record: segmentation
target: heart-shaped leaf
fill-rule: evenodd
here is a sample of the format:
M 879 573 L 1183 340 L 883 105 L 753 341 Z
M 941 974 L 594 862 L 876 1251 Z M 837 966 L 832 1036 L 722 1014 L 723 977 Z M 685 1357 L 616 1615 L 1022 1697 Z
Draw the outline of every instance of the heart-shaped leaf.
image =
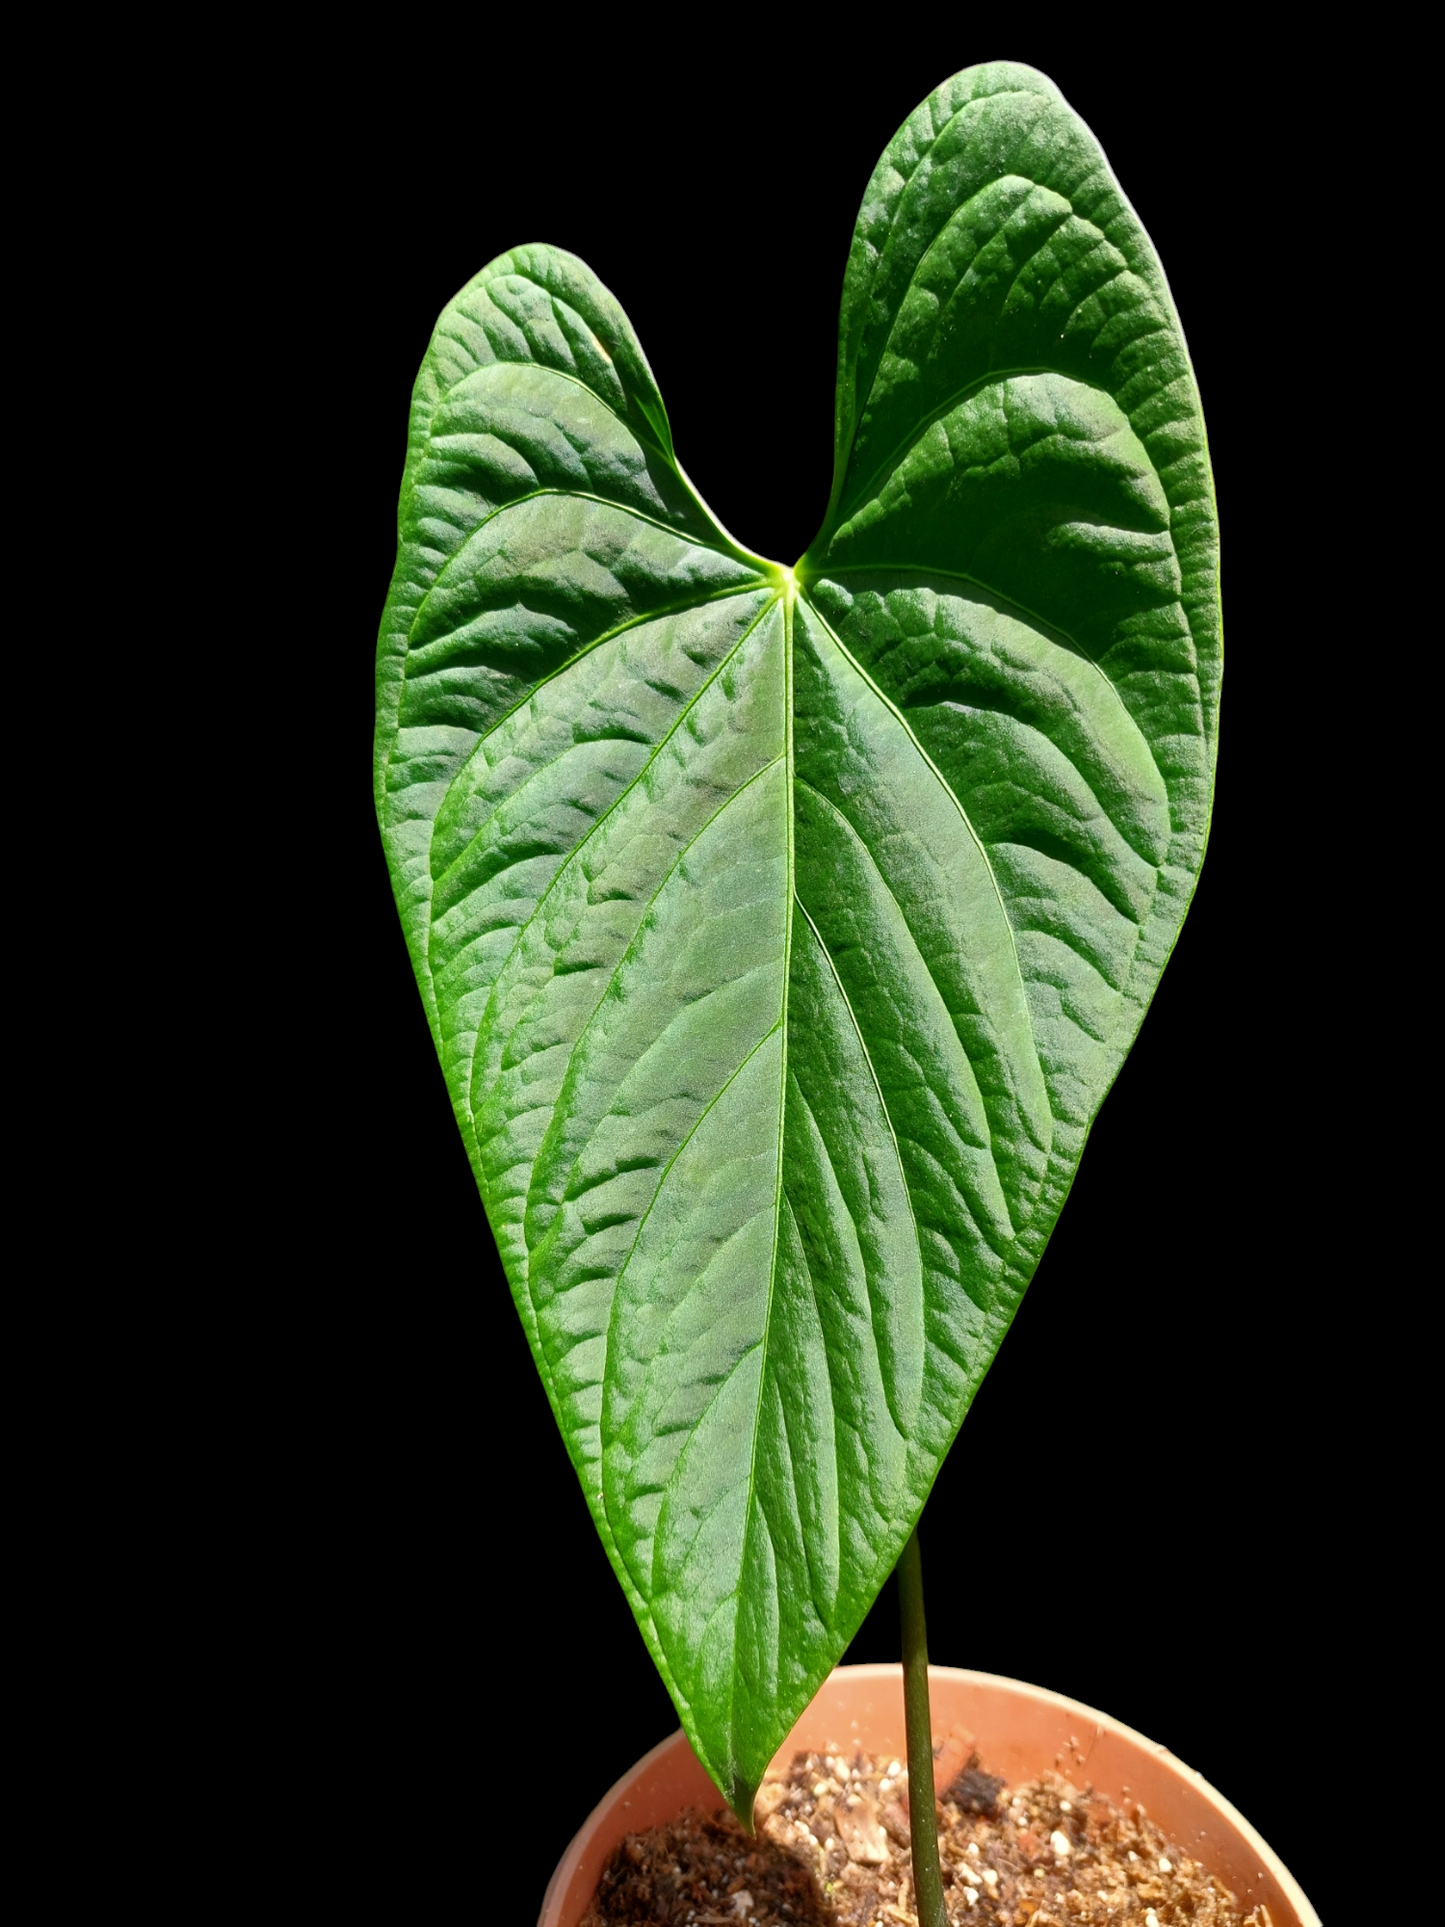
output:
M 1188 357 L 1158 262 L 1092 137 L 1043 76 L 995 64 L 958 74 L 909 118 L 868 184 L 847 269 L 840 332 L 835 480 L 822 534 L 792 571 L 754 557 L 719 528 L 676 465 L 663 401 L 621 309 L 579 260 L 542 246 L 496 259 L 443 312 L 418 380 L 378 671 L 377 804 L 409 946 L 463 1135 L 532 1347 L 598 1529 L 698 1754 L 743 1815 L 771 1754 L 847 1644 L 892 1567 L 1056 1221 L 1084 1143 L 1175 940 L 1201 861 L 1210 806 L 1220 659 L 1215 520 L 1203 428 Z

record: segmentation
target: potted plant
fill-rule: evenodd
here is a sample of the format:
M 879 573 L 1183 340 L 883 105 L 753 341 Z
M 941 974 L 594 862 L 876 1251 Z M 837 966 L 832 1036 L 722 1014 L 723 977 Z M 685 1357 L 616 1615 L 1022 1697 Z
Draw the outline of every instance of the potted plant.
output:
M 1001 62 L 954 75 L 925 100 L 887 149 L 865 195 L 843 284 L 833 484 L 819 535 L 791 568 L 756 555 L 719 525 L 676 460 L 667 412 L 627 317 L 586 265 L 556 248 L 523 247 L 491 261 L 443 311 L 418 378 L 377 676 L 376 804 L 407 941 L 462 1134 L 537 1364 L 597 1527 L 697 1759 L 745 1828 L 764 1777 L 896 1566 L 903 1609 L 908 1815 L 917 1919 L 941 1922 L 918 1526 L 932 1480 L 1007 1329 L 1068 1193 L 1090 1125 L 1134 1037 L 1184 917 L 1202 859 L 1212 797 L 1220 667 L 1215 516 L 1203 422 L 1183 337 L 1155 254 L 1088 130 L 1040 73 Z

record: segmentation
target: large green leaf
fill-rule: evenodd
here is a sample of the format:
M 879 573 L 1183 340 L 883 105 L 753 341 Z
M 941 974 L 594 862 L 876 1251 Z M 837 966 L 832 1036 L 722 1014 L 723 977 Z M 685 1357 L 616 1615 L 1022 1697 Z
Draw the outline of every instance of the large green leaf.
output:
M 576 258 L 540 246 L 492 261 L 443 312 L 418 380 L 378 671 L 377 804 L 408 940 L 458 1120 L 537 1361 L 598 1529 L 699 1755 L 744 1815 L 770 1754 L 844 1648 L 893 1565 L 1057 1219 L 1087 1134 L 1174 942 L 1201 861 L 1210 804 L 1219 667 L 1215 521 L 1202 422 L 1185 347 L 1158 262 L 1089 132 L 1039 73 L 995 64 L 950 79 L 908 120 L 869 183 L 847 269 L 840 330 L 835 481 L 822 533 L 793 571 L 759 560 L 721 531 L 675 464 L 663 401 L 620 307 Z M 757 462 L 786 461 L 786 444 L 758 428 Z

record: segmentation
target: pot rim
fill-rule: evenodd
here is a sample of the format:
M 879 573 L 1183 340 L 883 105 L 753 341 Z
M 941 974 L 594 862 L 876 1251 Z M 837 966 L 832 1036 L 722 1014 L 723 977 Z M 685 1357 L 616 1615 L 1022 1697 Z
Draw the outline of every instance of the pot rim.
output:
M 963 1668 L 929 1665 L 930 1676 L 1000 1688 L 1034 1702 L 1053 1706 L 1155 1757 L 1188 1782 L 1225 1825 L 1245 1841 L 1279 1885 L 1297 1913 L 1301 1927 L 1322 1927 L 1318 1914 L 1284 1863 L 1247 1819 L 1201 1775 L 1165 1747 L 1109 1715 L 1062 1694 L 1005 1676 Z M 681 1727 L 651 1749 L 621 1776 L 591 1811 L 560 1860 L 548 1884 L 539 1917 L 539 1927 L 545 1927 L 553 1897 L 564 1893 L 597 1824 L 660 1757 L 670 1750 L 689 1746 Z M 902 1667 L 896 1662 L 836 1667 L 819 1688 L 818 1699 L 825 1693 L 830 1682 L 843 1674 L 857 1681 L 897 1679 Z M 792 1735 L 778 1751 L 786 1751 Z

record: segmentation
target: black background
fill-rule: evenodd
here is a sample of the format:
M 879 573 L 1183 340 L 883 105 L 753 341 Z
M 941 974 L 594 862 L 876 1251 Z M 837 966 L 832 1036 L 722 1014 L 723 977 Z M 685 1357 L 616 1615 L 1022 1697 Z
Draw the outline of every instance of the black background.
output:
M 580 253 L 624 304 L 658 376 L 682 463 L 725 524 L 753 549 L 789 562 L 808 545 L 827 495 L 838 290 L 857 203 L 882 146 L 933 84 L 971 60 L 1006 55 L 1047 70 L 1095 130 L 1159 250 L 1189 337 L 1210 429 L 1223 534 L 1227 654 L 1217 812 L 1196 902 L 1134 1052 L 1104 1108 L 1038 1277 L 940 1477 L 922 1526 L 933 1659 L 1029 1679 L 1104 1709 L 1174 1749 L 1247 1814 L 1323 1904 L 1328 1846 L 1304 1769 L 1337 1744 L 1326 1681 L 1343 1609 L 1331 1509 L 1348 1459 L 1338 1368 L 1363 1369 L 1326 1309 L 1353 1264 L 1340 1163 L 1326 1154 L 1337 1099 L 1315 1035 L 1310 875 L 1330 826 L 1297 820 L 1320 701 L 1298 676 L 1299 576 L 1282 565 L 1293 506 L 1269 437 L 1292 272 L 1260 236 L 1259 179 L 1286 180 L 1311 216 L 1292 155 L 1317 108 L 1306 89 L 1270 82 L 1216 24 L 1205 47 L 1131 32 L 1088 49 L 1078 34 L 902 24 L 887 45 L 828 42 L 809 54 L 642 53 L 620 41 L 573 51 L 559 16 L 503 32 L 456 32 L 397 46 L 357 29 L 324 60 L 278 41 L 258 68 L 256 108 L 230 132 L 215 270 L 250 315 L 243 349 L 263 376 L 235 427 L 257 450 L 257 549 L 236 567 L 237 599 L 265 635 L 274 689 L 247 752 L 263 907 L 237 944 L 255 1005 L 235 1062 L 248 1107 L 235 1251 L 248 1254 L 226 1341 L 246 1380 L 218 1507 L 232 1551 L 222 1587 L 239 1629 L 209 1661 L 225 1719 L 268 1740 L 261 1831 L 307 1844 L 319 1892 L 340 1872 L 414 1917 L 486 1894 L 488 1919 L 530 1922 L 556 1857 L 610 1782 L 677 1722 L 587 1517 L 498 1268 L 411 977 L 370 808 L 372 645 L 389 574 L 410 387 L 438 309 L 487 260 L 510 245 L 545 239 Z M 848 1656 L 898 1656 L 891 1585 Z

